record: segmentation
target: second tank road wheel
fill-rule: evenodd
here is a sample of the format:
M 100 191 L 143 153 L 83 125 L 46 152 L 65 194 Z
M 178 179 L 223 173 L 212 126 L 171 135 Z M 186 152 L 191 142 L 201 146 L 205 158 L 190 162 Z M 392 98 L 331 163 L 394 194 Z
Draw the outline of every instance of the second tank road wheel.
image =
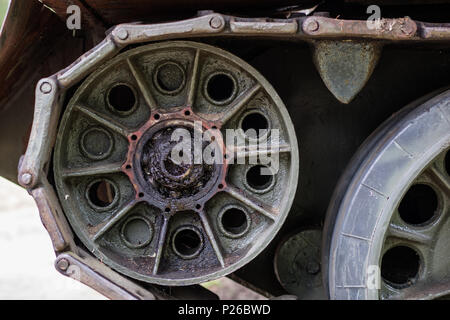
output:
M 405 108 L 390 119 L 371 136 L 357 154 L 342 177 L 328 212 L 323 266 L 329 268 L 325 279 L 331 299 L 428 299 L 439 298 L 450 294 L 450 258 L 448 251 L 450 234 L 450 90 L 432 97 L 428 97 Z
M 60 125 L 54 156 L 54 176 L 59 197 L 71 226 L 84 245 L 104 263 L 132 278 L 163 285 L 188 285 L 203 282 L 229 274 L 250 261 L 268 245 L 282 225 L 290 209 L 296 190 L 298 175 L 298 148 L 294 129 L 285 106 L 272 87 L 256 70 L 240 59 L 218 48 L 194 42 L 167 42 L 144 46 L 124 52 L 96 71 L 83 82 L 69 102 Z

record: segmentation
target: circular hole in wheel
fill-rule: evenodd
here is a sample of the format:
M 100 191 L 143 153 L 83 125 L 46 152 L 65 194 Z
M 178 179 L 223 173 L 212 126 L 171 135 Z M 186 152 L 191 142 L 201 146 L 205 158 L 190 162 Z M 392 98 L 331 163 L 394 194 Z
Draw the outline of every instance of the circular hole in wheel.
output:
M 444 162 L 445 169 L 448 175 L 450 176 L 450 151 L 447 151 Z
M 153 235 L 153 229 L 150 223 L 145 219 L 141 217 L 132 217 L 125 222 L 121 230 L 121 235 L 123 240 L 128 247 L 133 248 L 141 248 L 147 245 L 151 242 Z
M 135 92 L 129 85 L 125 84 L 118 84 L 113 87 L 109 90 L 108 97 L 108 103 L 111 108 L 115 111 L 120 114 L 127 114 L 133 111 L 136 105 L 137 100 Z
M 408 287 L 413 284 L 418 275 L 420 267 L 420 255 L 413 249 L 406 246 L 397 246 L 390 249 L 383 255 L 381 267 L 381 275 L 384 281 L 395 287 L 400 288 Z
M 254 111 L 256 112 L 250 112 L 246 114 L 243 118 L 241 122 L 241 127 L 247 137 L 253 139 L 258 139 L 262 138 L 267 135 L 270 126 L 268 118 L 264 114 Z
M 436 193 L 432 187 L 424 184 L 414 184 L 407 192 L 401 201 L 398 209 L 401 219 L 405 222 L 412 225 L 422 225 L 430 222 L 435 215 L 438 208 L 438 198 Z
M 84 155 L 91 159 L 96 160 L 101 160 L 107 158 L 111 154 L 113 147 L 114 142 L 112 136 L 109 132 L 102 128 L 91 128 L 83 132 L 80 142 L 81 146 L 81 150 L 83 151 Z
M 93 182 L 88 188 L 87 195 L 89 200 L 95 207 L 102 208 L 107 208 L 111 206 L 114 202 L 116 198 L 116 190 L 114 186 L 109 181 L 105 180 L 101 180 Z
M 236 85 L 234 79 L 229 75 L 225 73 L 219 73 L 211 76 L 208 80 L 206 86 L 206 92 L 208 97 L 215 102 L 221 104 L 228 102 L 234 97 L 236 89 Z
M 157 88 L 163 93 L 169 94 L 173 94 L 178 92 L 184 87 L 186 79 L 184 70 L 178 63 L 172 62 L 165 62 L 158 67 L 154 79 Z
M 272 185 L 274 181 L 274 177 L 269 167 L 262 165 L 255 165 L 248 170 L 246 174 L 246 182 L 250 188 L 259 191 L 263 191 L 268 189 Z
M 233 237 L 239 237 L 244 235 L 248 231 L 250 222 L 249 221 L 250 219 L 248 215 L 243 209 L 235 207 L 230 207 L 223 211 L 220 215 L 220 223 L 226 235 Z
M 196 257 L 200 252 L 203 246 L 203 240 L 201 235 L 199 231 L 192 227 L 182 227 L 175 232 L 173 239 L 173 248 L 175 252 L 179 256 L 184 259 L 188 259 Z

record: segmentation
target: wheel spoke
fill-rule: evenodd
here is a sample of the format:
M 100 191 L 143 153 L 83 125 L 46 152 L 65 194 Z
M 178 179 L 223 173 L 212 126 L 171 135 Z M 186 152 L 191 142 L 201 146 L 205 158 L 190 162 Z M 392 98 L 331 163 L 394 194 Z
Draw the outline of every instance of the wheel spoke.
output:
M 162 226 L 160 230 L 159 235 L 157 251 L 155 257 L 155 261 L 153 269 L 153 275 L 156 275 L 158 272 L 162 255 L 164 250 L 164 246 L 166 241 L 169 222 L 169 217 L 164 216 Z
M 196 52 L 192 69 L 191 73 L 191 77 L 190 79 L 188 89 L 189 87 L 187 102 L 187 106 L 188 106 L 192 107 L 195 101 L 195 95 L 197 87 L 199 70 L 200 49 L 197 49 Z
M 122 163 L 114 163 L 110 164 L 101 164 L 84 168 L 68 169 L 64 170 L 61 175 L 66 178 L 78 177 L 89 176 L 101 175 L 105 174 L 116 173 L 121 171 Z
M 134 201 L 132 201 L 128 203 L 123 207 L 116 213 L 115 213 L 111 219 L 104 223 L 99 225 L 94 228 L 92 228 L 92 230 L 94 234 L 92 238 L 93 241 L 96 241 L 109 230 L 119 221 L 131 211 L 136 204 L 138 202 Z
M 226 123 L 228 121 L 242 109 L 254 96 L 261 88 L 261 84 L 258 84 L 253 87 L 249 89 L 240 96 L 226 111 L 220 114 L 220 116 L 219 121 L 222 122 L 222 125 Z
M 105 115 L 103 115 L 85 106 L 77 105 L 76 104 L 76 109 L 78 110 L 90 118 L 98 122 L 108 128 L 116 132 L 125 137 L 127 137 L 129 133 L 130 133 L 128 129 L 122 125 L 116 122 L 111 118 Z
M 128 58 L 127 63 L 132 73 L 147 104 L 149 106 L 150 110 L 154 110 L 157 109 L 157 104 L 149 88 L 147 81 L 144 76 L 142 72 L 135 64 L 131 59 L 132 58 Z
M 242 190 L 230 185 L 229 184 L 224 191 L 237 200 L 241 202 L 256 211 L 262 214 L 272 220 L 275 221 L 278 214 L 278 210 L 274 208 L 265 208 L 266 206 L 261 204 L 257 201 L 248 195 L 244 194 Z
M 213 231 L 211 227 L 205 212 L 204 211 L 200 213 L 200 219 L 201 217 L 203 227 L 211 244 L 216 255 L 218 260 L 222 267 L 226 266 L 225 265 L 224 259 L 219 245 L 217 240 L 216 239 Z
M 446 194 L 450 196 L 450 178 L 445 175 L 439 170 L 434 166 L 431 166 L 424 172 L 426 176 L 438 185 Z
M 420 244 L 428 244 L 432 241 L 431 237 L 428 236 L 411 229 L 391 222 L 389 226 L 389 234 L 392 238 L 393 237 L 406 240 Z

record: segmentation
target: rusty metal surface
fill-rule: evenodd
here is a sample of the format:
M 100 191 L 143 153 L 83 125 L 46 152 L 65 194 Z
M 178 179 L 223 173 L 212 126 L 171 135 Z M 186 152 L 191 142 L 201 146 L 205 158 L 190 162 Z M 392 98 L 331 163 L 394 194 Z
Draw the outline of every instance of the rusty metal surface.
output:
M 354 98 L 363 88 L 371 76 L 376 66 L 381 55 L 382 49 L 381 44 L 374 42 L 348 41 L 345 42 L 341 41 L 326 40 L 322 41 L 315 41 L 312 43 L 313 47 L 313 60 L 322 79 L 329 90 L 340 102 L 349 104 Z
M 49 159 L 54 139 L 55 129 L 61 106 L 61 101 L 59 97 L 66 89 L 91 71 L 93 66 L 86 67 L 82 62 L 83 58 L 62 73 L 49 78 L 43 79 L 38 83 L 36 90 L 36 99 L 35 122 L 31 135 L 31 143 L 23 160 L 20 165 L 19 172 L 19 181 L 31 191 L 42 185 L 48 188 L 47 176 Z M 56 200 L 41 193 L 35 193 L 38 201 L 52 201 L 52 205 L 48 206 L 52 212 L 48 214 L 44 209 L 42 213 L 50 230 L 54 233 L 53 237 L 56 251 L 63 250 L 65 243 L 58 240 L 69 235 L 66 221 L 59 215 L 59 205 Z M 207 29 L 214 33 L 219 30 L 213 20 L 217 15 L 199 17 L 200 25 L 190 21 L 186 21 L 187 30 L 194 30 L 189 25 L 200 26 L 199 32 L 205 32 L 202 24 L 205 19 L 209 22 Z M 234 189 L 226 188 L 231 196 L 248 205 L 253 209 L 267 214 L 266 209 L 262 209 L 253 201 L 245 198 L 241 192 Z M 91 51 L 89 55 L 95 57 L 94 59 L 86 58 L 94 64 L 106 60 L 113 52 L 106 50 L 101 46 Z M 114 36 L 104 41 L 114 44 L 128 39 L 128 31 L 124 34 L 122 25 L 111 32 Z M 160 30 L 156 34 L 150 30 L 145 38 L 141 39 L 142 28 L 140 28 L 135 39 L 130 37 L 129 42 L 135 42 L 139 40 L 160 39 Z M 168 26 L 168 31 L 178 35 L 178 30 L 183 30 L 183 24 L 175 24 L 173 29 Z M 223 121 L 231 120 L 229 115 L 224 117 Z M 240 106 L 248 100 L 245 99 L 236 105 Z M 77 252 L 77 248 L 72 246 L 70 250 Z M 289 177 L 294 180 L 297 176 L 293 174 Z M 124 46 L 120 43 L 115 51 Z M 218 248 L 213 246 L 216 254 L 218 254 Z M 291 193 L 295 192 L 295 188 L 291 188 Z M 59 81 L 59 79 L 67 79 L 67 81 Z M 189 96 L 188 102 L 194 97 Z M 293 128 L 289 128 L 290 132 L 293 133 Z M 291 147 L 296 148 L 297 142 Z M 253 251 L 253 257 L 257 251 Z M 106 292 L 109 289 L 105 287 Z
M 72 232 L 67 226 L 67 224 L 63 216 L 62 210 L 60 208 L 55 194 L 50 185 L 44 186 L 31 190 L 31 194 L 35 200 L 40 213 L 41 221 L 49 234 L 55 251 L 60 253 L 69 247 L 76 251 Z
M 365 19 L 360 21 L 318 17 L 296 18 L 297 22 L 301 27 L 296 26 L 295 20 L 278 21 L 274 22 L 258 19 L 250 19 L 228 18 L 224 16 L 229 26 L 222 30 L 215 30 L 218 36 L 224 35 L 249 36 L 247 35 L 276 36 L 284 35 L 287 40 L 302 40 L 326 38 L 360 38 L 390 40 L 398 41 L 402 40 L 425 41 L 443 41 L 448 40 L 450 27 L 446 24 L 433 24 L 422 22 L 415 22 L 408 18 L 390 19 L 383 19 L 381 29 L 368 30 Z M 40 56 L 43 61 L 54 45 L 55 41 L 68 33 L 63 21 L 37 1 L 19 1 L 15 0 L 5 25 L 5 31 L 2 35 L 0 50 L 0 74 L 4 82 L 0 90 L 0 110 L 5 107 L 2 101 L 11 94 L 13 88 L 25 74 L 31 72 L 28 61 L 39 61 L 35 58 Z M 120 22 L 128 22 L 140 19 L 135 16 L 124 21 L 105 22 L 99 17 L 99 13 L 123 9 L 129 5 L 129 12 L 142 13 L 137 9 L 148 4 L 144 1 L 139 1 L 123 3 L 119 2 L 113 4 L 99 1 L 93 1 L 84 6 L 79 0 L 73 1 L 49 1 L 45 3 L 54 9 L 62 19 L 67 16 L 66 11 L 68 4 L 81 4 L 86 25 L 85 32 L 87 36 L 98 38 L 107 25 Z M 186 30 L 174 36 L 201 35 L 201 30 Z M 205 36 L 211 32 L 207 29 L 203 29 Z M 162 30 L 161 34 L 167 34 L 171 30 Z M 132 42 L 128 41 L 118 41 L 119 44 Z M 148 36 L 157 41 L 156 35 Z M 133 32 L 132 26 L 126 26 Z M 154 30 L 161 29 L 162 24 Z M 33 59 L 26 58 L 33 56 Z
M 37 1 L 29 1 L 13 0 L 11 5 L 0 40 L 0 74 L 2 78 L 2 84 L 0 88 L 0 149 L 7 156 L 1 158 L 0 165 L 0 175 L 12 181 L 17 183 L 17 165 L 20 157 L 25 152 L 29 138 L 32 124 L 34 95 L 36 84 L 43 76 L 54 73 L 72 61 L 84 51 L 79 38 L 67 38 L 68 33 L 64 23 L 52 12 Z
M 81 12 L 82 26 L 80 28 L 90 30 L 90 32 L 100 39 L 104 38 L 104 35 L 107 28 L 106 24 L 98 14 L 91 8 L 87 2 L 78 0 L 43 0 L 42 3 L 52 9 L 64 22 L 68 18 L 67 9 L 70 5 L 74 5 L 80 8 Z
M 252 14 L 259 11 L 273 12 L 278 8 L 293 5 L 298 5 L 307 8 L 312 7 L 318 3 L 325 5 L 333 5 L 337 2 L 334 0 L 318 1 L 310 0 L 248 0 L 244 1 L 234 0 L 217 0 L 213 1 L 205 0 L 193 0 L 189 1 L 179 0 L 172 0 L 168 1 L 160 0 L 133 0 L 121 1 L 99 0 L 84 1 L 95 14 L 100 17 L 106 23 L 111 25 L 133 21 L 156 21 L 176 15 L 181 18 L 186 18 L 193 15 L 199 10 L 215 10 L 229 13 L 242 12 L 246 12 Z M 359 0 L 345 0 L 349 3 L 356 3 L 370 5 L 376 4 L 381 6 L 394 5 L 429 4 L 437 4 L 450 3 L 450 0 L 375 0 L 371 1 Z M 61 4 L 66 3 L 75 2 L 68 0 L 44 0 L 45 3 L 51 7 L 61 16 L 65 16 L 65 7 Z
M 94 60 L 90 62 L 83 57 L 77 62 L 84 67 L 73 65 L 78 70 L 79 76 L 71 75 L 69 70 L 59 76 L 63 87 L 67 77 L 73 77 L 74 83 L 90 71 L 89 66 L 95 63 L 99 57 L 107 58 L 101 51 L 107 51 L 111 54 L 126 45 L 142 41 L 157 40 L 181 37 L 206 36 L 259 36 L 263 37 L 274 36 L 290 40 L 306 40 L 328 38 L 374 39 L 392 41 L 444 41 L 448 38 L 450 27 L 445 24 L 418 23 L 408 18 L 390 19 L 382 19 L 380 29 L 369 29 L 365 20 L 358 21 L 354 20 L 333 19 L 319 16 L 273 21 L 266 19 L 245 19 L 217 14 L 203 16 L 190 20 L 192 24 L 188 25 L 186 20 L 181 23 L 157 24 L 152 25 L 152 31 L 148 34 L 147 25 L 134 25 L 126 24 L 116 28 L 112 35 L 94 49 L 98 55 L 85 55 Z M 12 85 L 16 85 L 18 78 L 22 73 L 17 71 L 25 67 L 25 59 L 19 60 L 19 66 L 14 66 L 11 59 L 17 55 L 26 56 L 25 52 L 44 58 L 45 43 L 35 41 L 43 32 L 48 38 L 53 34 L 67 34 L 64 24 L 57 19 L 49 10 L 32 2 L 13 1 L 13 5 L 18 7 L 10 11 L 12 16 L 15 11 L 30 13 L 28 24 L 19 23 L 12 17 L 7 19 L 2 41 L 3 45 L 0 51 L 0 74 L 4 71 L 6 81 L 0 92 L 0 101 L 8 96 Z M 93 25 L 98 25 L 90 31 L 86 30 L 86 34 L 95 33 L 98 39 L 99 29 L 104 30 L 104 24 L 92 14 L 86 14 L 89 28 Z M 24 33 L 28 36 L 17 45 L 13 40 L 19 33 Z M 39 17 L 40 22 L 36 21 L 34 17 Z M 210 22 L 208 18 L 215 18 Z
M 205 0 L 195 0 L 191 1 L 179 0 L 164 1 L 160 0 L 155 1 L 143 0 L 111 1 L 109 0 L 91 0 L 85 1 L 94 13 L 100 16 L 105 23 L 112 25 L 134 21 L 159 21 L 166 19 L 175 15 L 182 19 L 195 15 L 198 10 L 216 10 L 220 11 L 233 12 L 245 10 L 253 10 L 272 8 L 302 3 L 306 5 L 314 5 L 316 1 L 310 0 L 303 1 L 293 0 L 249 0 L 245 1 L 235 0 L 217 0 L 213 1 Z M 66 7 L 62 3 L 73 2 L 69 0 L 44 0 L 44 2 L 55 10 L 61 16 L 65 16 Z
M 65 24 L 69 16 L 67 11 L 70 6 L 75 6 L 79 8 L 80 12 L 81 26 L 81 30 L 73 30 L 73 36 L 80 32 L 84 38 L 87 47 L 92 47 L 94 46 L 104 39 L 106 31 L 108 27 L 107 23 L 84 1 L 76 0 L 61 0 L 55 1 L 43 0 L 42 3 L 58 15 L 60 19 Z
M 419 23 L 420 27 L 419 33 L 420 32 L 421 33 L 421 37 L 424 39 L 449 40 L 450 40 L 450 25 L 449 23 L 439 24 Z
M 0 146 L 3 150 L 7 150 L 11 157 L 4 159 L 0 168 L 1 174 L 12 181 L 16 180 L 16 164 L 28 141 L 31 122 L 31 113 L 33 94 L 27 86 L 33 86 L 39 78 L 53 73 L 67 65 L 67 61 L 73 61 L 75 56 L 80 56 L 82 52 L 92 47 L 93 40 L 91 32 L 98 33 L 99 28 L 103 30 L 110 23 L 103 21 L 95 8 L 96 2 L 85 3 L 83 17 L 89 21 L 85 22 L 88 27 L 83 29 L 85 38 L 73 38 L 72 33 L 56 15 L 37 1 L 25 1 L 13 0 L 10 14 L 6 21 L 5 31 L 2 35 L 0 55 L 0 74 L 3 80 L 0 90 L 0 110 L 5 110 L 14 106 L 21 109 L 20 113 L 25 115 L 25 121 L 19 123 L 16 111 L 10 110 L 1 116 L 5 132 L 14 132 L 14 144 L 4 133 Z M 298 40 L 305 41 L 327 38 L 321 35 L 303 33 L 304 21 L 313 17 L 279 20 L 262 18 L 252 19 L 217 15 L 216 20 L 221 21 L 225 20 L 225 27 L 216 24 L 214 32 L 207 29 L 185 30 L 176 35 L 170 36 L 164 32 L 173 33 L 162 25 L 154 25 L 153 34 L 146 37 L 147 41 L 158 40 L 158 34 L 164 39 L 179 37 L 209 36 L 213 35 L 226 37 L 233 36 L 237 37 L 256 36 L 261 38 L 272 37 L 294 41 Z M 448 44 L 449 25 L 444 23 L 436 24 L 415 21 L 418 27 L 415 37 L 398 37 L 392 32 L 372 34 L 363 29 L 358 29 L 358 32 L 342 33 L 338 36 L 334 33 L 333 37 L 357 39 L 365 38 L 371 40 L 377 39 L 389 42 L 405 41 Z M 95 55 L 89 55 L 91 62 L 83 57 L 77 62 L 84 67 L 74 66 L 78 74 L 71 74 L 72 67 L 60 74 L 59 81 L 63 87 L 77 81 L 90 72 L 89 66 L 97 61 Z M 97 56 L 106 59 L 102 52 L 108 51 L 112 54 L 130 42 L 120 41 L 116 37 L 105 40 L 102 48 L 96 47 Z M 128 2 L 129 7 L 123 17 L 127 17 L 125 22 L 140 20 L 135 16 L 131 18 L 131 13 L 142 12 L 135 9 L 148 4 L 144 1 L 136 1 L 132 3 Z M 65 5 L 73 2 L 65 1 L 54 1 L 48 4 L 56 7 L 60 18 L 65 18 Z M 116 9 L 123 9 L 126 4 L 118 2 L 110 5 Z M 344 19 L 335 19 L 337 24 L 346 23 Z M 98 8 L 107 11 L 106 2 Z M 356 24 L 364 28 L 361 21 Z M 316 16 L 319 21 L 324 17 Z M 169 20 L 177 19 L 173 15 Z M 130 28 L 132 32 L 139 30 Z M 162 33 L 156 30 L 164 29 Z
M 289 119 L 282 103 L 274 91 L 256 71 L 237 58 L 216 48 L 193 42 L 166 42 L 146 46 L 123 53 L 95 72 L 85 81 L 72 98 L 63 117 L 55 148 L 54 167 L 56 185 L 63 208 L 76 234 L 97 257 L 116 270 L 139 280 L 166 285 L 187 285 L 209 280 L 226 275 L 249 261 L 268 244 L 285 219 L 296 188 L 297 170 L 297 144 Z M 213 146 L 217 162 L 174 165 L 171 152 L 180 141 L 171 141 L 172 135 L 177 129 L 186 129 L 193 136 L 212 134 L 209 140 L 202 143 L 202 155 Z M 242 140 L 250 143 L 230 148 L 225 145 L 225 131 L 231 129 L 242 129 L 242 119 L 257 113 L 264 116 L 270 126 L 278 129 L 280 134 L 270 139 L 268 133 L 258 138 L 259 145 L 243 133 Z M 245 184 L 247 171 L 258 166 L 244 159 L 269 154 L 280 153 L 280 166 L 277 174 L 271 175 L 272 184 L 256 189 Z M 227 99 L 218 101 L 209 91 L 209 78 L 224 74 L 234 85 Z M 127 88 L 134 97 L 127 111 L 119 111 L 111 101 L 111 91 L 118 86 Z M 108 181 L 114 193 L 104 206 L 95 202 L 90 195 L 93 182 Z M 244 215 L 241 229 L 229 231 L 221 218 L 228 211 Z M 177 238 L 179 230 L 191 230 L 199 243 L 194 246 Z M 96 145 L 107 146 L 99 153 L 85 144 L 84 137 L 94 129 Z M 133 242 L 128 237 L 134 221 L 140 221 L 140 232 L 133 232 Z M 159 73 L 166 65 L 174 69 L 167 73 Z M 196 248 L 182 253 L 178 248 Z
M 237 34 L 242 33 L 247 35 L 262 34 L 295 34 L 298 30 L 298 23 L 294 20 L 274 21 L 270 21 L 263 19 L 260 21 L 245 21 L 244 19 L 240 19 L 232 18 L 230 21 L 230 29 L 232 33 Z
M 47 181 L 43 177 L 46 173 L 45 161 L 40 164 L 34 168 L 32 163 L 28 162 L 28 167 L 25 169 L 31 169 L 32 173 L 37 175 L 25 176 L 22 175 L 30 173 L 27 170 L 23 171 L 20 176 L 23 178 L 22 183 L 29 188 L 35 187 Z M 424 39 L 439 40 L 446 39 L 448 30 L 446 26 L 443 27 L 435 25 L 433 26 L 427 25 L 427 31 L 423 33 L 417 32 L 417 35 L 410 40 Z M 63 90 L 68 87 L 74 84 L 80 79 L 90 73 L 92 71 L 91 67 L 86 69 L 81 72 L 74 71 L 76 68 L 65 70 L 70 72 L 68 73 L 63 73 L 67 75 L 65 84 L 68 86 L 64 86 L 60 81 L 58 84 Z M 44 149 L 46 149 L 45 145 L 47 144 L 42 142 L 49 137 L 45 136 L 40 137 L 34 133 L 32 141 L 37 137 L 39 138 L 37 142 L 33 146 L 39 148 L 44 145 Z M 244 25 L 245 29 L 252 31 L 257 30 L 260 34 L 260 25 L 261 21 L 255 21 L 254 25 Z M 171 38 L 170 34 L 165 35 L 161 35 L 161 38 L 150 36 L 145 40 L 147 41 L 164 39 Z M 304 39 L 306 40 L 311 39 L 315 36 L 310 35 L 306 36 L 299 31 L 297 39 Z M 277 28 L 268 28 L 276 32 L 268 33 L 267 35 L 279 34 L 278 30 L 287 30 L 283 28 L 279 29 L 277 25 Z M 233 34 L 229 30 L 225 28 L 222 33 L 217 33 L 217 35 L 228 35 Z M 366 37 L 365 33 L 355 33 L 349 36 L 352 37 Z M 204 36 L 209 35 L 209 30 L 205 33 L 194 34 L 191 36 Z M 109 57 L 105 56 L 101 56 L 99 60 L 95 60 L 96 62 L 105 60 Z M 102 55 L 101 50 L 97 52 L 94 48 L 93 53 Z M 43 127 L 47 126 L 50 123 L 45 120 L 43 124 Z M 113 51 L 122 48 L 122 45 L 118 45 Z M 385 38 L 392 40 L 392 34 Z M 115 43 L 112 39 L 110 43 L 115 47 Z M 183 36 L 190 36 L 190 33 L 184 34 L 182 33 Z M 400 37 L 395 40 L 405 39 L 404 37 Z M 80 60 L 80 65 L 83 64 L 83 60 Z M 55 125 L 54 118 L 52 121 L 54 127 Z M 173 36 L 179 38 L 180 34 Z M 242 32 L 242 35 L 246 35 L 246 33 Z M 117 35 L 121 36 L 120 31 Z M 289 27 L 294 24 L 290 23 Z M 303 20 L 299 19 L 299 23 Z M 73 70 L 74 74 L 70 74 Z M 226 20 L 228 24 L 229 20 Z M 302 30 L 299 27 L 298 30 Z M 372 38 L 378 38 L 376 36 Z M 61 76 L 61 80 L 64 78 Z M 345 35 L 342 36 L 348 36 L 347 34 Z
M 154 300 L 162 296 L 157 292 L 153 293 L 148 290 L 113 272 L 99 261 L 89 256 L 89 254 L 80 250 L 80 256 L 69 252 L 59 255 L 55 261 L 55 268 L 62 274 L 86 285 L 100 292 L 108 298 L 116 300 Z
M 370 29 L 366 20 L 346 20 L 323 17 L 308 17 L 303 23 L 303 30 L 306 34 L 314 37 L 315 38 L 332 38 L 336 37 L 339 38 L 352 37 L 391 40 L 397 40 L 412 39 L 416 35 L 417 25 L 414 21 L 407 17 L 406 18 L 392 19 L 381 19 L 379 28 Z
M 52 12 L 36 1 L 29 1 L 13 0 L 7 15 L 5 21 L 0 40 L 0 76 L 2 80 L 2 84 L 0 88 L 0 113 L 6 106 L 5 98 L 19 88 L 18 82 L 25 74 L 29 76 L 35 69 L 30 65 L 37 63 L 36 56 L 43 59 L 50 54 L 45 49 L 45 45 L 54 46 L 52 42 L 65 30 L 61 28 L 62 23 Z

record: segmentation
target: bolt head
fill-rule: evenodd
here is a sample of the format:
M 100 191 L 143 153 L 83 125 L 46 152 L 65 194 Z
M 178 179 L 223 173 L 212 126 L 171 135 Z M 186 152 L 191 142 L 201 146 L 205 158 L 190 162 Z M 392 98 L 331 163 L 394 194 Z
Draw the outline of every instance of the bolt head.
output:
M 312 275 L 315 275 L 319 273 L 320 271 L 320 267 L 319 263 L 318 263 L 314 261 L 309 261 L 306 268 L 308 273 Z
M 26 173 L 21 176 L 21 182 L 26 185 L 29 185 L 32 181 L 32 175 L 28 173 Z
M 52 91 L 52 87 L 51 83 L 47 82 L 43 82 L 40 87 L 40 91 L 45 94 L 47 94 L 51 92 Z
M 312 32 L 318 31 L 320 26 L 319 27 L 319 23 L 315 20 L 310 20 L 307 25 L 306 27 L 307 31 Z
M 222 27 L 223 23 L 222 19 L 220 17 L 216 16 L 212 18 L 211 18 L 210 22 L 210 26 L 214 29 L 218 29 Z
M 69 268 L 70 264 L 68 260 L 66 259 L 62 259 L 57 262 L 57 268 L 62 271 L 66 271 Z
M 126 40 L 127 39 L 129 35 L 127 30 L 123 28 L 120 28 L 116 30 L 116 35 L 119 39 L 124 40 Z

